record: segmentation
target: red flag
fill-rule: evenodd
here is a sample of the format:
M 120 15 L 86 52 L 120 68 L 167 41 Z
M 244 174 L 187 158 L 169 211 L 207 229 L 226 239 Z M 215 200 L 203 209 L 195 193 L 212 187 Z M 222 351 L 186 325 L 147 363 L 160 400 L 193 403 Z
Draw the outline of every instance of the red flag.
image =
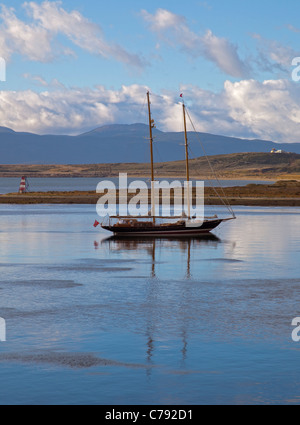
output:
M 96 228 L 100 223 L 96 220 L 95 219 L 94 227 Z

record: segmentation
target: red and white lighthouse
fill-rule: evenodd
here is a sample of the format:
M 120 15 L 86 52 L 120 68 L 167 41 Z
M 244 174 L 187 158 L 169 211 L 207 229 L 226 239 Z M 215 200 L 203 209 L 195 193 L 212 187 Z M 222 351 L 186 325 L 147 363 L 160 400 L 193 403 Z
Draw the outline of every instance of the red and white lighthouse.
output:
M 20 185 L 19 188 L 19 194 L 26 193 L 27 189 L 28 186 L 26 177 L 24 175 L 21 179 Z

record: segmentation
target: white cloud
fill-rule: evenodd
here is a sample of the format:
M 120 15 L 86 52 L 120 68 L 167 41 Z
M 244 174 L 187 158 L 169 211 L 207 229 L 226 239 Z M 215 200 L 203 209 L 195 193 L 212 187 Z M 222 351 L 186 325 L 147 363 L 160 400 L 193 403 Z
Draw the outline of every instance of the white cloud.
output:
M 286 80 L 271 80 L 260 83 L 254 80 L 245 80 L 234 83 L 227 80 L 221 93 L 214 93 L 195 86 L 182 86 L 181 90 L 185 96 L 186 102 L 197 130 L 222 135 L 265 139 L 281 142 L 300 142 L 300 86 Z M 8 91 L 0 92 L 0 123 L 17 131 L 27 131 L 42 134 L 48 133 L 61 134 L 77 134 L 104 124 L 123 123 L 147 122 L 147 114 L 145 102 L 147 87 L 139 85 L 123 86 L 118 90 L 107 90 L 103 85 L 92 89 L 64 88 L 52 86 L 50 90 L 39 93 L 30 90 L 18 92 Z M 152 112 L 158 129 L 166 131 L 182 131 L 182 112 L 178 97 L 179 93 L 164 92 L 163 94 L 151 94 Z
M 291 31 L 295 33 L 300 33 L 300 29 L 296 27 L 292 26 L 294 25 L 288 24 L 286 27 Z
M 220 38 L 214 35 L 212 31 L 208 30 L 202 40 L 205 56 L 213 62 L 215 62 L 219 68 L 227 74 L 236 77 L 243 77 L 249 75 L 250 67 L 246 63 L 242 62 L 238 55 L 237 51 L 237 47 L 224 38 Z
M 50 83 L 45 80 L 42 76 L 38 75 L 33 75 L 29 73 L 25 73 L 24 75 L 23 73 L 23 78 L 24 78 L 35 83 L 38 86 L 46 87 L 51 88 L 58 88 L 65 89 L 65 86 L 56 79 L 52 79 Z
M 67 88 L 37 93 L 32 90 L 20 91 L 0 91 L 0 119 L 1 125 L 11 128 L 16 131 L 26 131 L 41 134 L 49 133 L 58 134 L 77 134 L 88 129 L 101 125 L 117 122 L 136 122 L 147 88 L 133 85 L 129 87 L 124 86 L 118 91 L 106 90 L 101 86 L 94 89 Z
M 194 57 L 204 57 L 217 65 L 219 69 L 228 75 L 235 77 L 245 77 L 249 75 L 250 67 L 246 62 L 241 60 L 238 54 L 237 47 L 225 38 L 217 37 L 211 30 L 207 30 L 204 35 L 199 35 L 190 30 L 184 17 L 175 14 L 165 9 L 158 9 L 154 15 L 151 14 L 145 10 L 142 10 L 141 15 L 148 24 L 151 30 L 155 33 L 162 39 L 174 46 L 180 46 L 185 52 Z
M 294 57 L 299 56 L 299 53 L 298 53 L 290 47 L 286 46 L 279 42 L 275 40 L 270 40 L 263 37 L 259 34 L 253 34 L 252 37 L 257 40 L 259 54 L 257 59 L 257 63 L 260 69 L 270 71 L 276 70 L 286 71 L 290 69 L 291 62 Z
M 30 80 L 34 82 L 38 85 L 40 86 L 47 87 L 48 85 L 47 81 L 42 77 L 39 75 L 32 75 L 28 73 L 26 73 L 22 75 L 24 78 Z
M 284 80 L 271 80 L 261 83 L 254 80 L 250 80 L 237 83 L 230 83 L 228 80 L 225 84 L 225 90 L 228 108 L 230 117 L 235 121 L 240 123 L 246 129 L 250 129 L 258 137 L 283 142 L 300 142 L 300 130 L 299 126 L 300 122 L 300 88 L 290 81 Z
M 60 1 L 45 1 L 41 3 L 31 2 L 25 2 L 23 6 L 31 20 L 29 23 L 24 22 L 17 17 L 13 8 L 8 8 L 2 4 L 2 12 L 0 15 L 2 21 L 0 25 L 0 54 L 8 60 L 13 53 L 18 53 L 33 61 L 46 62 L 50 62 L 56 57 L 62 55 L 74 55 L 74 52 L 69 48 L 59 44 L 56 38 L 59 35 L 64 35 L 75 45 L 88 52 L 108 58 L 112 58 L 125 64 L 142 68 L 144 63 L 140 56 L 129 52 L 121 46 L 107 41 L 100 26 L 92 22 L 75 10 L 68 12 L 63 8 Z
M 0 28 L 0 39 L 1 55 L 8 61 L 13 53 L 19 53 L 34 61 L 47 62 L 53 59 L 52 47 L 51 44 L 52 38 L 47 30 L 38 25 L 32 24 L 27 24 L 16 17 L 13 9 L 2 5 L 2 10 L 0 16 L 2 22 Z
M 185 18 L 181 16 L 175 14 L 167 10 L 159 8 L 154 16 L 145 10 L 141 10 L 141 15 L 149 24 L 152 31 L 156 32 L 160 32 L 171 28 L 176 26 L 176 27 L 180 26 L 181 27 L 186 27 Z

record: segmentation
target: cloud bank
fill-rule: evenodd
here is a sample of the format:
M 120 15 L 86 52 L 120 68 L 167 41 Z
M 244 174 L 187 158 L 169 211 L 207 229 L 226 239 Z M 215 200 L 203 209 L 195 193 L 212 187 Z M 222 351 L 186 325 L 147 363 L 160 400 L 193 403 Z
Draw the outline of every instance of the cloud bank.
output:
M 258 138 L 288 143 L 300 141 L 300 88 L 287 80 L 271 80 L 260 83 L 254 80 L 243 80 L 235 83 L 226 80 L 222 92 L 216 93 L 193 86 L 181 86 L 195 126 L 198 131 L 240 137 Z M 27 131 L 42 134 L 76 134 L 103 125 L 115 123 L 124 123 L 147 122 L 147 114 L 145 100 L 148 87 L 140 85 L 123 86 L 118 90 L 109 90 L 101 86 L 90 89 L 75 88 L 71 89 L 58 89 L 52 84 L 52 89 L 37 93 L 31 90 L 15 92 L 14 91 L 0 91 L 0 121 L 2 125 L 18 131 Z M 151 97 L 153 117 L 158 128 L 164 131 L 182 131 L 182 114 L 179 93 L 166 92 L 162 94 L 152 93 Z

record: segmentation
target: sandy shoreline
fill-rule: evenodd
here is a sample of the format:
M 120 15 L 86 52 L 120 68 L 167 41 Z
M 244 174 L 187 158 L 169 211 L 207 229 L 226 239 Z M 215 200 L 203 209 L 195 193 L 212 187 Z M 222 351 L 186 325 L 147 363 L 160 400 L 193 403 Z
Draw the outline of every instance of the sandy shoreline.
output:
M 289 180 L 295 178 L 296 180 L 300 180 L 300 175 L 291 176 L 287 175 L 280 176 L 276 175 L 276 176 L 267 177 L 263 175 L 259 176 L 255 175 L 239 175 L 235 176 L 229 175 L 222 175 L 217 177 L 219 181 L 225 180 L 228 181 L 258 181 L 273 182 L 279 179 L 285 180 Z M 49 175 L 45 174 L 37 174 L 31 175 L 30 173 L 25 176 L 30 179 L 35 178 L 48 178 L 46 179 L 57 178 L 62 179 L 69 178 L 73 179 L 90 178 L 94 178 L 100 181 L 113 178 L 114 179 L 119 178 L 119 174 L 112 174 L 107 176 L 89 175 L 80 175 L 72 174 L 68 175 L 54 174 Z M 175 180 L 178 179 L 182 180 L 187 178 L 184 174 L 173 175 L 167 174 L 165 175 L 163 174 L 155 177 L 160 180 L 165 179 L 171 179 Z M 201 181 L 210 180 L 214 181 L 218 180 L 214 177 L 212 177 L 197 175 L 190 175 L 190 178 L 195 181 Z M 127 172 L 127 178 L 132 178 L 149 180 L 149 175 L 145 173 L 146 174 L 140 174 Z M 21 178 L 22 176 L 20 173 L 18 174 L 0 173 L 0 178 Z
M 75 205 L 83 205 L 96 204 L 98 199 L 96 200 L 92 198 L 88 197 L 84 197 L 80 198 L 76 197 L 67 199 L 62 197 L 50 198 L 47 197 L 42 199 L 34 198 L 27 198 L 26 200 L 18 198 L 8 197 L 4 197 L 1 194 L 0 199 L 0 204 L 27 205 L 49 204 L 64 205 L 72 204 Z M 230 198 L 229 201 L 232 206 L 250 206 L 273 207 L 300 207 L 300 199 L 292 198 L 294 199 L 280 198 L 273 199 L 267 198 Z M 219 198 L 215 198 L 205 199 L 205 204 L 208 205 L 217 205 L 215 206 L 223 205 Z
M 217 180 L 222 181 L 222 180 L 229 181 L 253 181 L 274 182 L 280 180 L 289 180 L 294 179 L 300 181 L 300 174 L 290 175 L 286 174 L 266 175 L 238 175 L 240 174 L 234 175 L 230 174 L 218 175 L 216 180 L 216 176 L 198 175 L 200 174 L 195 175 L 191 173 L 190 179 L 194 181 L 203 181 L 210 180 L 216 182 Z M 76 174 L 45 174 L 39 173 L 35 174 L 27 173 L 19 173 L 13 174 L 0 172 L 0 178 L 21 178 L 24 174 L 28 179 L 37 178 L 48 178 L 46 179 L 57 178 L 62 179 L 69 178 L 73 179 L 90 178 L 100 179 L 99 181 L 119 178 L 119 173 L 117 174 L 113 173 L 108 175 L 94 175 L 88 174 L 84 175 Z M 161 174 L 156 176 L 155 178 L 161 180 L 165 179 L 182 180 L 186 179 L 186 175 L 179 173 L 177 174 Z M 143 174 L 127 172 L 127 178 L 131 179 L 132 178 L 149 180 L 149 174 L 141 173 Z

